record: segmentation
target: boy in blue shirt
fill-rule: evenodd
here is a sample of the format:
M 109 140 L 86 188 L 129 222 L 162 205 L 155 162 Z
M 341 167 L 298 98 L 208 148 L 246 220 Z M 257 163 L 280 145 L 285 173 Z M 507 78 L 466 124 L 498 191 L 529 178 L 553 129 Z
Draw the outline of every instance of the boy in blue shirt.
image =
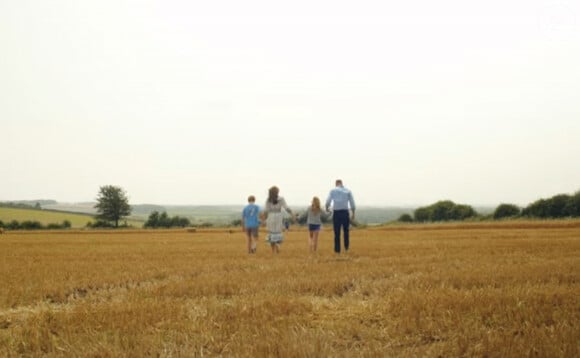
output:
M 242 214 L 242 229 L 245 233 L 247 238 L 247 248 L 249 254 L 255 254 L 257 249 L 258 233 L 260 223 L 259 218 L 260 207 L 255 204 L 255 198 L 252 194 L 248 198 L 248 205 L 244 207 Z

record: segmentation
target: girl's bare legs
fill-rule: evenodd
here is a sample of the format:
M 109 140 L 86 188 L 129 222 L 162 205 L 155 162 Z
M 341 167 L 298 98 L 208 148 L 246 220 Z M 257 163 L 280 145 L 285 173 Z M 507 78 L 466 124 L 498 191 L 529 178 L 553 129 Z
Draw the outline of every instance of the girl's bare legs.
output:
M 317 252 L 318 240 L 319 235 L 319 231 L 315 231 L 314 233 L 313 231 L 312 242 L 313 248 L 313 252 Z
M 313 253 L 314 249 L 313 237 L 314 233 L 313 231 L 309 231 L 309 252 L 312 253 Z

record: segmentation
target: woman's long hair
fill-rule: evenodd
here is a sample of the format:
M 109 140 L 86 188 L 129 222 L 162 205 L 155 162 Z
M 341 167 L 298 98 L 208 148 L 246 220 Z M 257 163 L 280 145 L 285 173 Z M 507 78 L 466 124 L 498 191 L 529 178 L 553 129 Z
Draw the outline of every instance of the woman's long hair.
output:
M 279 202 L 278 201 L 279 188 L 275 186 L 273 186 L 269 189 L 268 196 L 268 202 L 269 202 L 275 205 Z
M 311 206 L 312 210 L 313 213 L 317 214 L 321 211 L 321 207 L 320 200 L 317 196 L 313 197 Z

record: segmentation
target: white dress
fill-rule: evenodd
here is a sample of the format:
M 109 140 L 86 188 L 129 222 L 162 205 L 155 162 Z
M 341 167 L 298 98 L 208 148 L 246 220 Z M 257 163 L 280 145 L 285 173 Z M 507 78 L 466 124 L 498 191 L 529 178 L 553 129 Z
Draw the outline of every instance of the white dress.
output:
M 290 212 L 290 210 L 286 204 L 285 200 L 280 196 L 277 203 L 275 204 L 268 202 L 267 201 L 264 207 L 266 209 L 264 210 L 267 216 L 266 221 L 266 226 L 269 233 L 268 234 L 266 240 L 271 243 L 280 244 L 284 239 L 283 235 L 284 227 L 284 213 L 282 209 L 286 211 Z

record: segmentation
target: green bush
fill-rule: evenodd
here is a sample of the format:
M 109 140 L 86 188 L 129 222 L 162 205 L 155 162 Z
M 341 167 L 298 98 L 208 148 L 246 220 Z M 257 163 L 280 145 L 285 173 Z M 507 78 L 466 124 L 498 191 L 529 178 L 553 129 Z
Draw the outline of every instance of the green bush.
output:
M 409 222 L 413 222 L 413 217 L 409 214 L 402 214 L 398 219 L 399 222 L 404 222 L 408 223 Z
M 471 206 L 462 204 L 456 204 L 448 199 L 443 201 L 439 201 L 429 206 L 417 208 L 414 212 L 414 221 L 419 222 L 425 222 L 429 221 L 434 222 L 444 221 L 463 220 L 477 216 L 477 213 Z
M 430 221 L 431 213 L 430 214 L 430 209 L 427 207 L 420 207 L 414 211 L 414 220 L 418 222 L 425 222 Z
M 157 211 L 153 211 L 149 216 L 147 220 L 144 224 L 144 228 L 161 228 L 182 227 L 186 227 L 191 226 L 190 220 L 186 218 L 177 216 L 169 217 L 166 212 L 160 213 Z
M 568 216 L 572 217 L 576 217 L 580 216 L 580 191 L 578 191 L 572 196 L 571 196 L 566 205 L 564 209 L 565 214 Z
M 115 227 L 114 224 L 108 221 L 102 220 L 97 220 L 93 222 L 88 222 L 87 225 L 88 228 L 113 228 Z
M 20 229 L 27 230 L 38 230 L 43 228 L 43 225 L 38 221 L 32 221 L 28 220 L 20 223 Z
M 547 199 L 540 199 L 532 203 L 522 210 L 522 216 L 541 218 L 553 218 L 576 217 L 580 217 L 580 191 L 571 196 L 567 194 L 559 194 Z
M 493 214 L 493 219 L 497 220 L 500 219 L 512 217 L 515 217 L 519 215 L 521 211 L 519 207 L 513 204 L 511 204 L 501 203 L 495 210 Z

